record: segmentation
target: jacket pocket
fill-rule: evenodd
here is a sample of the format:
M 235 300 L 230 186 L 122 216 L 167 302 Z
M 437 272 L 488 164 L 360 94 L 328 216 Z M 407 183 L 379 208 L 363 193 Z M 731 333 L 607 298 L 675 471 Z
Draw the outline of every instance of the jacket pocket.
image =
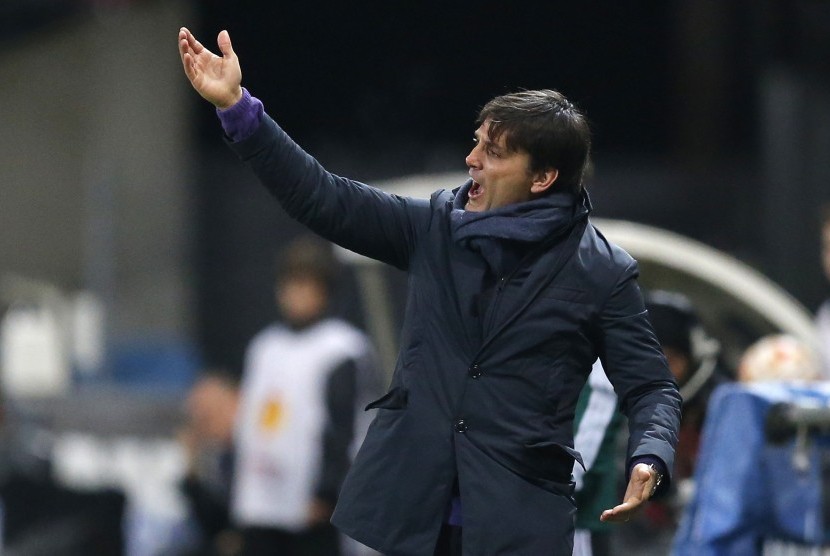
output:
M 401 387 L 397 386 L 389 390 L 388 392 L 378 399 L 368 404 L 363 410 L 366 411 L 378 408 L 394 410 L 406 409 L 408 402 L 408 391 Z
M 556 471 L 562 472 L 566 471 L 569 476 L 574 462 L 578 462 L 581 467 L 586 470 L 581 454 L 577 451 L 567 446 L 555 442 L 547 441 L 526 443 L 525 447 L 533 452 L 542 456 L 548 460 L 548 464 Z

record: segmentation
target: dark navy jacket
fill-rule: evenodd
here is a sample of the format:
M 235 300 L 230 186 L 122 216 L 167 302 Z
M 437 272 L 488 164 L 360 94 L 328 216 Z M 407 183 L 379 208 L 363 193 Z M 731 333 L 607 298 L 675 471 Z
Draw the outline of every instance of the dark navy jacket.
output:
M 608 242 L 591 224 L 586 227 L 575 253 L 551 282 L 552 252 L 539 255 L 520 284 L 502 283 L 493 299 L 493 316 L 483 323 L 469 311 L 479 293 L 486 268 L 482 257 L 452 241 L 448 224 L 454 193 L 442 189 L 426 201 L 395 196 L 327 172 L 266 116 L 254 135 L 231 146 L 253 169 L 290 215 L 324 237 L 344 247 L 407 271 L 409 288 L 399 356 L 389 392 L 370 406 L 379 409 L 342 489 L 332 522 L 348 535 L 388 555 L 432 555 L 456 476 L 462 501 L 464 555 L 569 555 L 574 512 L 571 483 L 561 475 L 562 463 L 573 465 L 573 410 L 594 361 L 600 357 L 630 423 L 629 459 L 646 454 L 658 456 L 671 470 L 682 402 L 647 317 L 637 283 L 637 263 L 624 251 Z

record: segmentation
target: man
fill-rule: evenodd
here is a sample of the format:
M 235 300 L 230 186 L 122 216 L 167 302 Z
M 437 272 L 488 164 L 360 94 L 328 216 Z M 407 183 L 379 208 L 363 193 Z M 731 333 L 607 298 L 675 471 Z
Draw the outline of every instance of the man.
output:
M 226 30 L 218 35 L 221 57 L 210 53 L 183 27 L 178 36 L 184 71 L 199 94 L 216 106 L 231 147 L 250 164 L 289 214 L 321 235 L 344 247 L 408 271 L 410 284 L 398 360 L 388 393 L 367 407 L 379 409 L 346 480 L 332 522 L 346 534 L 388 555 L 462 554 L 571 555 L 574 524 L 571 469 L 579 454 L 573 450 L 573 413 L 579 393 L 597 356 L 601 359 L 630 422 L 629 481 L 623 503 L 602 513 L 601 520 L 625 521 L 670 477 L 681 400 L 647 319 L 636 280 L 636 263 L 587 223 L 590 204 L 581 184 L 591 142 L 585 118 L 558 92 L 530 91 L 496 98 L 482 109 L 473 149 L 466 159 L 471 179 L 457 191 L 438 190 L 429 200 L 402 198 L 329 173 L 291 141 L 241 85 L 241 70 Z
M 357 404 L 375 375 L 372 355 L 367 337 L 345 321 L 327 316 L 330 295 L 338 272 L 330 246 L 318 239 L 304 237 L 289 244 L 281 260 L 275 292 L 283 322 L 269 326 L 254 337 L 247 350 L 235 439 L 236 453 L 231 514 L 235 523 L 242 531 L 242 556 L 338 556 L 340 539 L 329 521 L 350 463 L 356 430 Z
M 187 501 L 190 513 L 200 534 L 185 554 L 204 556 L 220 556 L 233 553 L 233 549 L 238 543 L 238 535 L 232 529 L 229 516 L 230 493 L 233 470 L 233 437 L 239 402 L 239 386 L 237 377 L 222 369 L 208 369 L 198 378 L 189 391 L 185 405 L 185 420 L 177 436 L 187 460 L 187 470 L 179 486 Z

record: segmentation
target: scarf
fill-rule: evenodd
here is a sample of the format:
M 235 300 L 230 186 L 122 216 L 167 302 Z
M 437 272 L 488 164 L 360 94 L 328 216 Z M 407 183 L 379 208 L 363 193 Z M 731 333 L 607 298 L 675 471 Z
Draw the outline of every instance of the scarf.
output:
M 463 210 L 468 198 L 467 194 L 472 184 L 472 180 L 454 191 L 455 197 L 450 215 L 450 226 L 452 239 L 463 247 L 480 253 L 493 273 L 504 276 L 528 249 L 544 241 L 553 243 L 557 239 L 563 239 L 576 223 L 587 217 L 591 210 L 590 198 L 585 190 L 579 195 L 562 191 L 554 192 L 539 198 L 486 211 L 474 212 Z

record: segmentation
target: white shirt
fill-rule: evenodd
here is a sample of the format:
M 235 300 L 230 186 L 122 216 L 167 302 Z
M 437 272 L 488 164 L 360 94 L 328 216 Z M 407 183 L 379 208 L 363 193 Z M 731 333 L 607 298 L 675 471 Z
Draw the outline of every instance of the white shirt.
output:
M 328 319 L 297 332 L 278 324 L 267 328 L 253 339 L 247 351 L 235 440 L 236 460 L 231 510 L 235 523 L 244 526 L 276 527 L 295 531 L 305 528 L 308 509 L 313 496 L 313 490 L 322 466 L 322 437 L 327 417 L 325 397 L 327 381 L 332 372 L 348 359 L 359 359 L 368 352 L 368 341 L 362 333 L 343 321 Z

